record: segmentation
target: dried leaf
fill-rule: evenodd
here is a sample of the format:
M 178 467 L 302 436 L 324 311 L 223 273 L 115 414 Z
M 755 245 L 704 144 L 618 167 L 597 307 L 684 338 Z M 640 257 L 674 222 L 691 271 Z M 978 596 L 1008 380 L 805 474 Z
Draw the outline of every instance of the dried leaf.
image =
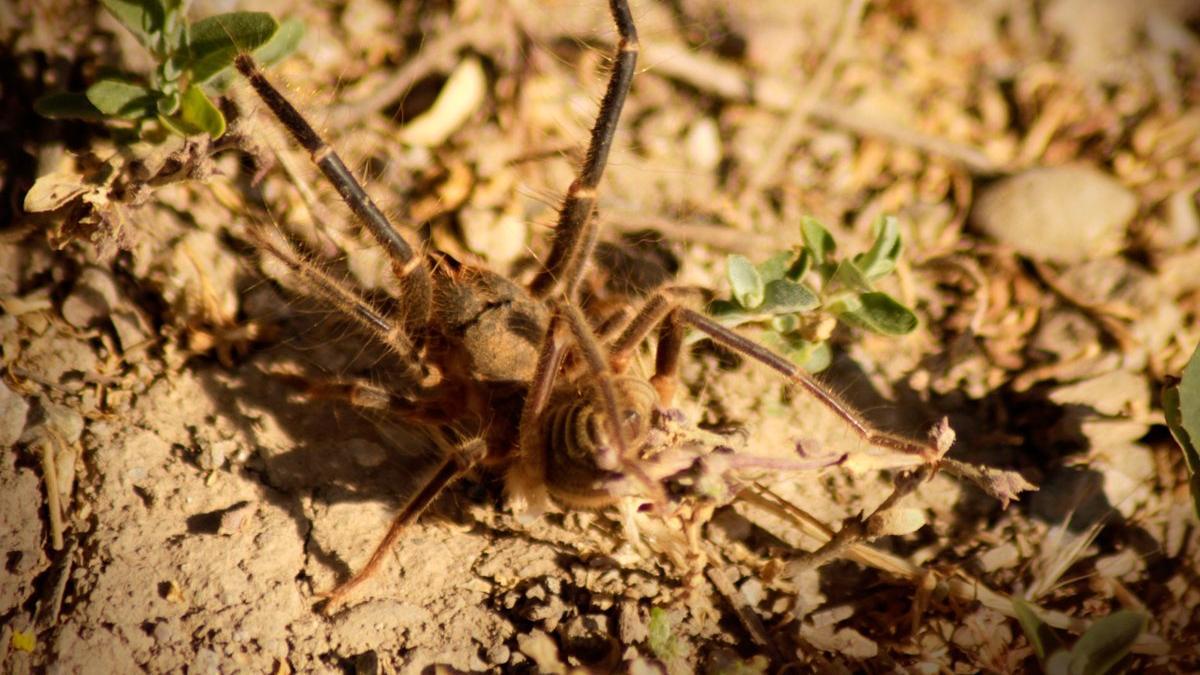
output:
M 458 65 L 445 84 L 431 108 L 408 124 L 400 133 L 400 140 L 408 144 L 422 146 L 437 146 L 442 144 L 476 112 L 484 100 L 487 89 L 486 76 L 478 59 L 474 57 L 467 57 Z

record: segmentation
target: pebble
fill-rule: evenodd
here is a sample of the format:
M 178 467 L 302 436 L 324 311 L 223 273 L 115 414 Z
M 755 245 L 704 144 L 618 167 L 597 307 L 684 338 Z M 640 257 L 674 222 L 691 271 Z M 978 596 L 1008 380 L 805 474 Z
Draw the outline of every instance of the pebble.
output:
M 757 606 L 763 598 L 763 585 L 757 578 L 749 578 L 740 585 L 739 590 L 748 604 L 752 607 Z
M 1125 230 L 1137 209 L 1137 199 L 1134 194 L 1109 175 L 1085 165 L 1032 169 L 990 185 L 982 191 L 971 217 L 974 225 L 1000 243 L 1009 245 L 1021 253 L 1035 259 L 1063 263 L 1074 263 L 1097 257 L 1115 254 L 1123 245 Z
M 719 129 L 715 120 L 710 117 L 704 117 L 697 120 L 688 130 L 685 145 L 688 158 L 697 169 L 707 171 L 715 170 L 721 161 L 723 152 Z
M 73 326 L 80 329 L 92 326 L 101 320 L 108 317 L 113 307 L 117 306 L 119 295 L 114 279 L 108 272 L 97 267 L 86 267 L 81 273 L 70 295 L 64 300 L 61 312 L 64 319 Z
M 24 432 L 20 440 L 27 443 L 39 441 L 47 428 L 53 431 L 59 440 L 66 445 L 71 445 L 79 441 L 82 435 L 84 424 L 83 417 L 74 409 L 42 399 L 35 413 L 35 421 Z
M 164 621 L 156 624 L 152 634 L 155 641 L 161 644 L 170 642 L 174 639 L 176 631 L 168 622 Z
M 0 447 L 7 447 L 16 443 L 21 437 L 26 424 L 29 409 L 29 405 L 22 397 L 11 390 L 4 382 L 0 380 Z
M 504 665 L 511 659 L 511 649 L 504 644 L 498 644 L 491 647 L 486 653 L 486 657 L 489 664 L 496 665 Z

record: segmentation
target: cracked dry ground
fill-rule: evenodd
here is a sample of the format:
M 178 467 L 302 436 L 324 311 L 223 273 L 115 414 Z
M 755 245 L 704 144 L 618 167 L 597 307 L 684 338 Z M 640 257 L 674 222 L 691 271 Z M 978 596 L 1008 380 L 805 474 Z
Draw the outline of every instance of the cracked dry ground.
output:
M 920 433 L 946 414 L 960 439 L 949 457 L 1018 472 L 1041 488 L 1007 508 L 963 481 L 941 472 L 896 509 L 922 527 L 871 544 L 891 557 L 883 572 L 858 553 L 788 576 L 795 551 L 817 546 L 790 521 L 741 501 L 718 511 L 703 538 L 723 563 L 697 579 L 629 544 L 613 511 L 556 513 L 525 523 L 506 507 L 497 477 L 476 474 L 447 492 L 408 534 L 348 610 L 328 620 L 313 610 L 318 595 L 361 566 L 392 516 L 438 455 L 421 433 L 333 402 L 303 400 L 287 382 L 295 374 L 389 380 L 387 355 L 293 287 L 248 244 L 247 222 L 274 222 L 309 242 L 333 272 L 378 290 L 387 265 L 245 87 L 232 89 L 225 105 L 248 153 L 174 139 L 134 151 L 142 171 L 184 157 L 193 179 L 119 195 L 94 172 L 136 173 L 101 126 L 43 120 L 27 104 L 48 90 L 82 88 L 105 66 L 146 71 L 143 50 L 95 4 L 65 0 L 17 0 L 0 7 L 0 158 L 0 345 L 4 378 L 0 386 L 0 672 L 418 672 L 429 667 L 526 672 L 635 667 L 654 672 L 763 672 L 789 662 L 816 672 L 1036 671 L 1038 664 L 1007 603 L 942 592 L 965 577 L 1035 601 L 1070 624 L 1129 608 L 1151 616 L 1132 666 L 1154 673 L 1200 669 L 1200 546 L 1180 455 L 1164 430 L 1158 392 L 1200 341 L 1200 39 L 1194 2 L 875 0 L 864 5 L 792 0 L 643 0 L 633 3 L 644 51 L 599 199 L 605 242 L 670 270 L 676 284 L 726 296 L 725 255 L 739 252 L 758 262 L 797 243 L 799 217 L 812 214 L 831 227 L 845 254 L 869 247 L 877 215 L 896 214 L 906 246 L 900 270 L 885 289 L 917 309 L 921 327 L 900 340 L 838 329 L 830 385 L 884 428 Z M 520 277 L 541 253 L 603 93 L 613 34 L 604 1 L 402 2 L 278 2 L 269 10 L 308 26 L 300 50 L 269 72 L 315 118 L 388 211 L 442 250 Z M 765 372 L 701 342 L 689 350 L 678 399 L 688 416 L 715 428 L 744 428 L 746 447 L 757 453 L 831 449 L 871 457 L 826 411 Z M 849 466 L 776 479 L 773 490 L 829 527 L 881 503 L 896 475 Z M 87 196 L 88 227 L 64 228 L 70 208 L 19 209 L 36 176 L 49 175 Z M 422 117 L 453 80 L 468 111 L 449 125 Z M 194 1 L 192 16 L 263 7 L 253 2 Z

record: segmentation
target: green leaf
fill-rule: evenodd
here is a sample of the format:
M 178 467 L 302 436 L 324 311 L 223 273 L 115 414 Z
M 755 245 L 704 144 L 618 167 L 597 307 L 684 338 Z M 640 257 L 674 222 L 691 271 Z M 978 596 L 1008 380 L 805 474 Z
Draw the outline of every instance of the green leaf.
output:
M 1072 654 L 1064 648 L 1061 648 L 1051 654 L 1044 662 L 1044 671 L 1046 675 L 1078 675 L 1071 670 Z
M 1076 643 L 1072 649 L 1071 672 L 1081 675 L 1103 675 L 1111 671 L 1129 652 L 1137 638 L 1146 627 L 1147 617 L 1140 613 L 1122 609 L 1094 623 Z
M 768 324 L 772 330 L 784 334 L 797 331 L 801 328 L 801 322 L 799 318 L 795 313 L 790 314 L 781 314 L 771 317 Z
M 810 311 L 820 305 L 820 300 L 815 291 L 802 284 L 784 279 L 777 279 L 765 284 L 764 299 L 759 311 L 775 314 L 784 314 Z
M 810 373 L 817 373 L 827 369 L 832 362 L 833 352 L 828 342 L 809 342 L 805 341 L 803 347 L 791 354 L 793 360 Z
M 156 104 L 156 111 L 159 116 L 171 116 L 176 114 L 181 104 L 181 94 L 173 88 L 170 92 L 158 98 Z
M 162 4 L 157 0 L 101 0 L 102 5 L 124 26 L 137 38 L 140 43 L 150 51 L 155 52 L 164 30 L 165 24 L 165 15 Z
M 769 284 L 771 282 L 783 278 L 790 266 L 795 253 L 791 251 L 784 251 L 773 256 L 764 262 L 757 265 L 756 268 L 764 282 Z
M 832 236 L 822 224 L 814 218 L 806 216 L 801 219 L 801 234 L 805 247 L 812 255 L 817 266 L 823 265 L 836 249 L 836 244 Z
M 1166 410 L 1167 423 L 1176 439 L 1184 450 L 1186 464 L 1190 473 L 1194 475 L 1200 472 L 1200 454 L 1196 445 L 1200 440 L 1200 347 L 1197 347 L 1185 366 L 1178 384 L 1168 388 L 1164 395 L 1164 406 Z M 1166 405 L 1168 394 L 1170 398 L 1170 406 Z
M 794 363 L 811 373 L 817 373 L 828 367 L 832 360 L 832 351 L 827 342 L 811 342 L 804 339 L 797 334 L 771 330 L 761 333 L 761 340 L 773 349 L 786 356 Z
M 727 274 L 735 300 L 744 308 L 749 309 L 757 308 L 764 301 L 765 286 L 762 278 L 757 270 L 745 257 L 738 255 L 730 255 L 727 260 Z
M 1200 520 L 1200 448 L 1196 447 L 1200 439 L 1200 346 L 1193 353 L 1185 367 L 1178 383 L 1164 388 L 1162 399 L 1167 424 L 1184 454 L 1185 463 L 1190 475 L 1189 483 L 1196 517 Z
M 1040 661 L 1045 662 L 1049 654 L 1063 647 L 1062 643 L 1051 627 L 1042 621 L 1037 615 L 1032 605 L 1024 600 L 1014 596 L 1011 600 L 1015 615 L 1023 631 Z
M 839 314 L 838 318 L 849 324 L 884 335 L 896 336 L 908 334 L 914 330 L 918 324 L 918 319 L 914 313 L 885 293 L 879 292 L 869 292 L 858 295 L 861 306 L 857 308 L 851 308 Z
M 80 119 L 94 121 L 105 119 L 103 113 L 91 103 L 86 94 L 78 92 L 56 92 L 39 97 L 33 104 L 34 109 L 38 114 L 51 119 Z
M 281 60 L 295 51 L 306 29 L 303 21 L 296 18 L 289 18 L 281 23 L 274 36 L 267 43 L 253 51 L 253 56 L 260 66 L 268 66 Z M 235 80 L 234 73 L 226 68 L 205 83 L 208 92 L 219 93 L 224 92 Z
M 287 19 L 280 23 L 277 30 L 270 40 L 254 51 L 254 57 L 260 65 L 266 66 L 276 63 L 295 51 L 304 35 L 306 28 L 302 20 L 293 17 Z
M 868 292 L 873 290 L 870 281 L 854 262 L 850 261 L 843 261 L 838 263 L 836 269 L 829 280 L 831 284 L 836 284 L 848 289 L 858 292 Z
M 268 42 L 280 26 L 270 14 L 259 12 L 234 12 L 207 17 L 191 26 L 191 59 L 190 67 L 193 83 L 204 83 L 232 64 L 239 53 L 249 52 Z
M 785 274 L 786 278 L 793 281 L 798 281 L 802 279 L 813 266 L 813 256 L 807 248 L 802 248 L 795 260 Z
M 670 661 L 679 656 L 679 649 L 678 638 L 673 632 L 672 621 L 668 612 L 660 607 L 651 607 L 648 625 L 647 645 L 655 656 L 664 661 Z
M 223 115 L 199 87 L 193 85 L 182 95 L 178 116 L 173 122 L 178 122 L 178 126 L 188 130 L 188 134 L 206 133 L 215 140 L 225 133 L 226 123 Z
M 103 79 L 88 87 L 86 97 L 90 103 L 104 115 L 132 119 L 153 115 L 157 93 L 145 86 L 121 80 L 111 79 Z
M 894 269 L 902 247 L 897 220 L 890 216 L 883 216 L 875 224 L 876 238 L 870 250 L 854 257 L 854 261 L 857 266 L 868 279 L 876 279 L 890 273 Z

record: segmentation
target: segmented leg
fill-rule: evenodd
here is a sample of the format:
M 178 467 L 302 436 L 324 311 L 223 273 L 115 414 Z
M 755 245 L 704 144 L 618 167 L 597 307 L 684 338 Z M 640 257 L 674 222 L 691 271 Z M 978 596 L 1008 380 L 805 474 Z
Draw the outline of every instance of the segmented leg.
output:
M 304 255 L 284 240 L 273 240 L 262 230 L 251 228 L 250 233 L 258 247 L 282 263 L 301 280 L 307 288 L 353 319 L 371 335 L 389 348 L 413 369 L 413 345 L 402 325 L 392 319 L 380 308 L 364 297 L 355 289 L 336 279 L 322 270 L 320 266 L 306 260 Z
M 600 112 L 593 128 L 585 159 L 578 176 L 569 188 L 560 211 L 550 251 L 542 270 L 531 283 L 530 290 L 534 297 L 544 298 L 575 284 L 583 271 L 586 231 L 594 213 L 597 189 L 604 171 L 623 107 L 634 75 L 639 45 L 636 30 L 627 0 L 610 0 L 610 9 L 619 34 L 618 48 L 612 74 L 600 107 Z
M 236 57 L 235 65 L 282 124 L 302 147 L 310 153 L 310 158 L 332 184 L 361 223 L 384 249 L 392 260 L 392 267 L 403 293 L 407 323 L 412 326 L 428 316 L 431 297 L 430 274 L 424 263 L 424 257 L 418 254 L 399 231 L 376 205 L 334 149 L 326 143 L 305 118 L 270 82 L 258 67 L 250 55 L 244 53 Z
M 404 532 L 434 502 L 444 489 L 455 482 L 474 467 L 486 453 L 486 445 L 482 439 L 473 439 L 457 447 L 450 446 L 438 432 L 433 436 L 445 453 L 444 459 L 422 488 L 393 520 L 386 535 L 376 547 L 367 563 L 353 576 L 330 591 L 320 594 L 325 603 L 321 610 L 323 614 L 330 615 L 336 612 L 352 591 L 376 573 Z
M 602 177 L 624 104 L 634 75 L 639 47 L 636 30 L 627 0 L 610 0 L 610 10 L 619 35 L 618 47 L 613 69 L 579 174 L 568 190 L 561 208 L 550 251 L 542 269 L 530 284 L 529 291 L 535 298 L 551 300 L 554 314 L 566 323 L 583 355 L 585 363 L 595 379 L 617 457 L 627 458 L 628 454 L 612 372 L 604 358 L 594 331 L 584 318 L 575 301 L 579 285 L 598 237 L 594 219 L 597 188 Z M 538 424 L 537 419 L 523 419 L 521 424 Z M 637 467 L 628 467 L 636 474 Z
M 666 293 L 660 292 L 650 299 L 614 343 L 610 357 L 619 373 L 633 351 L 655 327 L 659 326 L 659 343 L 656 354 L 656 371 L 652 381 L 665 405 L 670 401 L 683 344 L 685 328 L 689 326 L 700 331 L 719 344 L 769 367 L 804 389 L 838 417 L 869 445 L 921 456 L 929 461 L 939 459 L 945 452 L 937 439 L 920 441 L 876 429 L 859 414 L 817 382 L 815 378 L 788 359 L 701 314 L 672 301 Z

